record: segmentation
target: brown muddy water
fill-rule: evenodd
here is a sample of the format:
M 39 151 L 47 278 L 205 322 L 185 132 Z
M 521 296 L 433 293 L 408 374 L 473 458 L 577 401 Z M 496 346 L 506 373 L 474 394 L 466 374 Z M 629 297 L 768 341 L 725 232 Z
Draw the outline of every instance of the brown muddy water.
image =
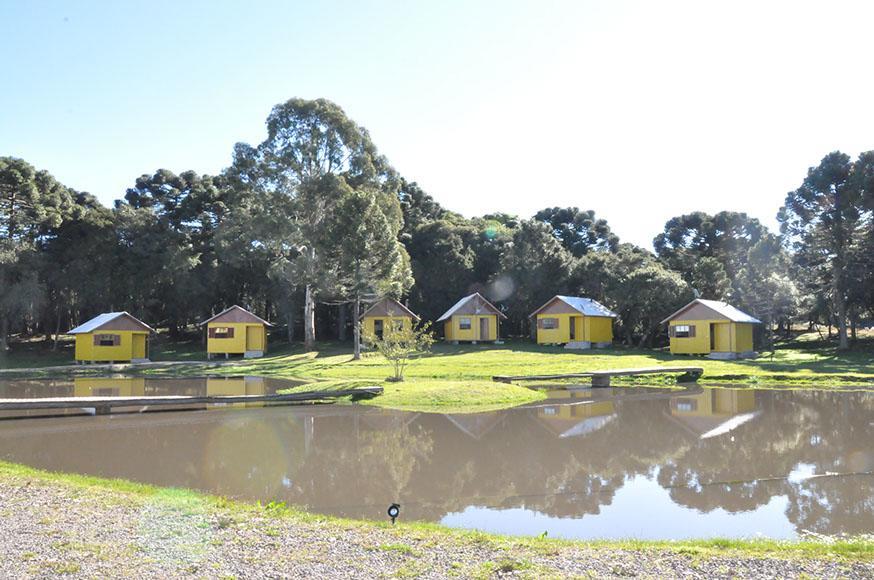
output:
M 397 412 L 361 405 L 286 406 L 257 408 L 233 407 L 194 411 L 0 420 L 0 458 L 40 468 L 191 488 L 247 500 L 282 501 L 320 513 L 381 520 L 389 503 L 401 503 L 401 519 L 440 522 L 450 526 L 512 534 L 575 538 L 627 538 L 670 539 L 716 537 L 751 537 L 794 538 L 805 533 L 854 534 L 874 532 L 874 392 L 845 392 L 693 388 L 683 391 L 643 388 L 553 390 L 548 401 L 507 411 L 456 415 Z M 41 389 L 39 381 L 0 382 L 0 398 L 43 392 L 55 395 L 94 391 L 93 378 Z M 146 389 L 206 389 L 275 388 L 282 383 L 247 387 L 244 380 L 207 385 L 206 379 L 142 385 Z M 129 387 L 118 383 L 119 394 Z

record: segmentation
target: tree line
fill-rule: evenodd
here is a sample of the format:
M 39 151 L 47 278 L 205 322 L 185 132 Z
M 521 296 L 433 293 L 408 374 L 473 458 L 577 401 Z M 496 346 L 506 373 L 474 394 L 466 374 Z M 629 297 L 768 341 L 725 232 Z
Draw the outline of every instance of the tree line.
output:
M 200 320 L 236 303 L 284 325 L 289 341 L 297 340 L 300 328 L 305 346 L 312 348 L 317 338 L 345 339 L 363 306 L 383 294 L 399 297 L 426 320 L 434 320 L 461 296 L 478 290 L 506 312 L 505 335 L 529 334 L 528 313 L 557 293 L 592 297 L 617 312 L 616 335 L 625 344 L 650 346 L 663 339 L 659 321 L 696 296 L 726 300 L 767 322 L 767 328 L 786 333 L 794 322 L 834 327 L 843 349 L 874 313 L 874 150 L 853 159 L 840 152 L 829 153 L 787 196 L 778 214 L 779 233 L 743 213 L 724 211 L 714 214 L 696 212 L 672 218 L 654 239 L 654 252 L 620 240 L 603 217 L 575 207 L 547 207 L 526 220 L 500 212 L 469 219 L 444 208 L 414 182 L 402 177 L 378 151 L 367 132 L 331 101 L 293 99 L 274 107 L 267 120 L 267 137 L 260 145 L 236 144 L 230 166 L 217 175 L 160 170 L 140 176 L 110 209 L 88 193 L 74 190 L 21 159 L 0 156 L 0 349 L 8 349 L 11 334 L 44 335 L 49 342 L 77 323 L 107 310 L 126 310 L 176 337 Z

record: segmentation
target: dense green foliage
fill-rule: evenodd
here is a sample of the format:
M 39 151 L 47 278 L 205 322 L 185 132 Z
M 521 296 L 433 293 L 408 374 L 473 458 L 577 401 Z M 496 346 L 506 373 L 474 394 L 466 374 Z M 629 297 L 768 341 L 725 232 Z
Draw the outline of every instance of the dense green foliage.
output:
M 767 322 L 767 328 L 787 332 L 793 322 L 836 327 L 843 348 L 874 314 L 874 152 L 863 153 L 855 162 L 839 152 L 828 154 L 787 197 L 780 211 L 781 233 L 771 232 L 756 219 L 738 212 L 692 213 L 672 218 L 654 241 L 655 253 L 620 241 L 604 218 L 576 207 L 543 209 L 529 219 L 498 213 L 469 219 L 445 209 L 413 181 L 402 178 L 378 152 L 367 132 L 331 101 L 293 99 L 274 108 L 267 120 L 268 137 L 259 145 L 236 144 L 231 166 L 217 176 L 161 169 L 138 177 L 113 208 L 104 207 L 91 195 L 68 188 L 19 158 L 0 157 L 0 349 L 6 349 L 8 334 L 54 336 L 104 310 L 126 310 L 174 335 L 231 304 L 239 304 L 283 325 L 291 342 L 302 325 L 304 342 L 311 347 L 316 338 L 347 338 L 361 307 L 380 295 L 398 296 L 426 320 L 434 320 L 461 296 L 478 290 L 507 313 L 503 334 L 525 336 L 531 331 L 528 314 L 556 293 L 593 297 L 618 313 L 617 338 L 626 344 L 651 345 L 664 340 L 659 321 L 695 296 L 727 300 Z

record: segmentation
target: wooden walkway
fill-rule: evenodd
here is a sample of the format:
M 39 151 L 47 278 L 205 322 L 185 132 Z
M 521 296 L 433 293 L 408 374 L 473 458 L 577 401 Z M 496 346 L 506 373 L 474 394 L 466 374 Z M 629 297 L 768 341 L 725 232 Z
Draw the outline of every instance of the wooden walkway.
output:
M 591 379 L 592 387 L 610 387 L 610 377 L 617 376 L 635 376 L 665 374 L 681 374 L 677 382 L 695 382 L 703 373 L 703 367 L 654 367 L 630 369 L 617 369 L 566 374 L 546 375 L 520 375 L 516 376 L 506 375 L 492 376 L 493 381 L 505 383 L 511 383 L 515 381 L 544 381 L 586 378 Z
M 59 409 L 73 409 L 94 408 L 96 414 L 108 414 L 115 407 L 161 407 L 187 405 L 249 403 L 285 403 L 317 401 L 349 396 L 369 398 L 383 393 L 383 387 L 375 386 L 333 391 L 315 391 L 284 394 L 243 395 L 165 396 L 76 397 L 37 398 L 23 399 L 0 399 L 0 411 L 13 411 Z

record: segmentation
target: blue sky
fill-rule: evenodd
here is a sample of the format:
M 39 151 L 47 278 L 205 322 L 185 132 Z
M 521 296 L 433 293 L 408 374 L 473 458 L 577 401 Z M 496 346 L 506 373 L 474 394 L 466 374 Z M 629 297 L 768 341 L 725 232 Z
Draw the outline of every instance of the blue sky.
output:
M 0 155 L 21 156 L 74 188 L 90 191 L 109 205 L 140 175 L 162 168 L 213 173 L 228 165 L 234 142 L 260 142 L 271 106 L 295 96 L 331 98 L 371 132 L 377 145 L 403 175 L 418 182 L 445 206 L 469 216 L 498 210 L 528 216 L 544 206 L 571 205 L 597 210 L 623 239 L 648 246 L 669 217 L 691 211 L 744 210 L 771 225 L 786 192 L 800 184 L 808 167 L 836 148 L 854 154 L 874 147 L 873 81 L 870 72 L 869 24 L 874 20 L 874 5 L 863 2 L 544 2 L 352 2 L 65 2 L 6 0 L 0 4 L 0 49 L 5 57 L 0 94 Z

